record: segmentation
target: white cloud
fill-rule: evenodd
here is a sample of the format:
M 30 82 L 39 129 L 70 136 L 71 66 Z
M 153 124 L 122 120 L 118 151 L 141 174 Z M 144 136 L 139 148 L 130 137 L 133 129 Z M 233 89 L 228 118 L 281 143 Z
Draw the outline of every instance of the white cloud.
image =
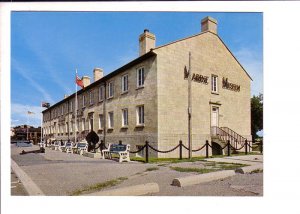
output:
M 247 48 L 242 48 L 234 53 L 235 56 L 239 61 L 253 80 L 252 83 L 251 91 L 252 95 L 258 95 L 259 93 L 263 93 L 263 64 L 262 57 L 256 52 Z
M 38 91 L 43 95 L 43 99 L 46 100 L 51 103 L 54 103 L 54 101 L 51 97 L 49 93 L 38 83 L 30 76 L 30 72 L 27 70 L 26 70 L 24 66 L 20 66 L 18 62 L 16 60 L 12 59 L 12 62 L 13 66 L 17 73 L 18 73 L 24 78 Z
M 41 118 L 42 114 L 40 113 L 44 110 L 41 106 L 25 105 L 17 103 L 12 103 L 11 106 L 11 125 L 14 126 L 18 125 L 27 124 L 32 125 L 36 127 L 40 126 L 41 122 Z M 28 111 L 33 112 L 33 114 L 28 114 Z
M 43 71 L 49 73 L 54 82 L 60 87 L 64 90 L 65 94 L 71 94 L 72 92 L 72 90 L 70 88 L 66 87 L 66 85 L 63 79 L 61 78 L 60 77 L 59 73 L 56 68 L 52 65 L 51 58 L 49 55 L 45 54 L 45 51 L 40 48 L 37 44 L 36 42 L 30 41 L 29 42 L 28 38 L 24 37 L 25 40 L 27 45 L 30 49 L 30 50 L 34 52 L 37 57 L 38 57 L 40 62 L 43 66 L 46 69 Z

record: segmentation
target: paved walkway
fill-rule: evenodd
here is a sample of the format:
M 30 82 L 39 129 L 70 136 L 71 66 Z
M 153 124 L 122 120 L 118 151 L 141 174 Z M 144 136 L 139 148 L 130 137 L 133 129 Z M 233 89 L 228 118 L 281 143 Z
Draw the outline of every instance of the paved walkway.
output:
M 263 178 L 262 173 L 247 175 L 237 175 L 222 181 L 216 181 L 198 185 L 182 188 L 171 186 L 172 180 L 175 178 L 198 174 L 194 172 L 179 172 L 171 169 L 170 167 L 175 167 L 203 168 L 207 167 L 205 162 L 193 162 L 157 164 L 147 164 L 136 162 L 124 163 L 120 163 L 110 160 L 94 159 L 74 154 L 68 154 L 46 148 L 46 153 L 37 153 L 39 154 L 30 153 L 23 155 L 18 154 L 24 149 L 26 151 L 39 149 L 38 147 L 26 148 L 19 148 L 12 146 L 12 152 L 11 157 L 42 191 L 46 195 L 69 195 L 76 190 L 95 184 L 122 177 L 127 179 L 118 185 L 107 189 L 114 189 L 122 187 L 131 186 L 153 182 L 158 183 L 160 192 L 152 195 L 245 195 L 249 196 L 256 195 L 262 195 L 262 188 Z M 207 161 L 230 162 L 241 162 L 251 165 L 257 162 L 262 162 L 262 155 L 240 156 L 220 158 L 211 158 Z

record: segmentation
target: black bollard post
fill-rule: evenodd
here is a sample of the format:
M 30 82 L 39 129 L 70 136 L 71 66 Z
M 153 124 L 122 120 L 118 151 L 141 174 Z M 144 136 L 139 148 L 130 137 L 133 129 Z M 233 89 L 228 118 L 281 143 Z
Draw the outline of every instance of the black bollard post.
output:
M 229 157 L 230 155 L 230 141 L 228 139 L 227 143 L 228 155 Z
M 248 147 L 247 138 L 245 141 L 245 154 L 247 155 L 248 150 L 247 147 Z
M 260 153 L 263 153 L 263 140 L 261 140 L 260 145 Z
M 146 163 L 150 162 L 149 161 L 149 152 L 148 154 L 149 150 L 148 145 L 149 144 L 147 140 L 146 142 Z
M 179 143 L 179 159 L 182 160 L 182 140 L 180 140 Z
M 206 140 L 206 158 L 210 157 L 209 156 L 208 151 L 209 147 L 208 149 L 209 145 L 208 140 Z

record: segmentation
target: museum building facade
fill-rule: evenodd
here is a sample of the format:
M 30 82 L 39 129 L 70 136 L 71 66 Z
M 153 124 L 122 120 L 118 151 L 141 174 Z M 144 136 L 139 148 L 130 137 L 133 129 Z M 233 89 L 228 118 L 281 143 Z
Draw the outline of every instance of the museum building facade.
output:
M 168 150 L 176 146 L 180 140 L 188 147 L 188 137 L 191 132 L 192 146 L 194 150 L 200 147 L 208 140 L 210 144 L 224 146 L 222 139 L 217 139 L 215 134 L 228 132 L 228 134 L 238 136 L 242 139 L 251 139 L 250 100 L 251 77 L 242 66 L 217 34 L 217 21 L 209 16 L 201 20 L 201 32 L 195 35 L 175 41 L 155 48 L 155 35 L 147 30 L 139 36 L 139 57 L 105 76 L 102 69 L 95 67 L 93 82 L 86 76 L 82 77 L 85 88 L 78 91 L 77 96 L 78 103 L 77 113 L 75 117 L 75 93 L 62 100 L 43 111 L 43 137 L 47 140 L 74 140 L 76 131 L 76 137 L 80 141 L 93 129 L 105 144 L 114 143 L 121 141 L 125 144 L 130 144 L 133 151 L 141 148 L 147 140 L 152 147 L 162 150 Z M 158 153 L 151 151 L 150 155 L 158 157 L 178 157 L 178 151 L 167 153 Z M 193 154 L 193 156 L 204 155 L 206 150 L 202 150 Z M 188 151 L 184 151 L 182 155 L 187 156 Z M 191 125 L 189 127 L 189 112 Z M 143 151 L 139 154 L 143 156 Z

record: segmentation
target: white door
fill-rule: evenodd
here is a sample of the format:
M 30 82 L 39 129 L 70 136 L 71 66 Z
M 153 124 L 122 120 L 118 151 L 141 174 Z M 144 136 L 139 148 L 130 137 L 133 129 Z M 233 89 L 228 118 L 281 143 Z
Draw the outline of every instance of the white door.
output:
M 211 126 L 214 127 L 218 127 L 218 120 L 219 108 L 217 107 L 212 107 L 211 122 Z

